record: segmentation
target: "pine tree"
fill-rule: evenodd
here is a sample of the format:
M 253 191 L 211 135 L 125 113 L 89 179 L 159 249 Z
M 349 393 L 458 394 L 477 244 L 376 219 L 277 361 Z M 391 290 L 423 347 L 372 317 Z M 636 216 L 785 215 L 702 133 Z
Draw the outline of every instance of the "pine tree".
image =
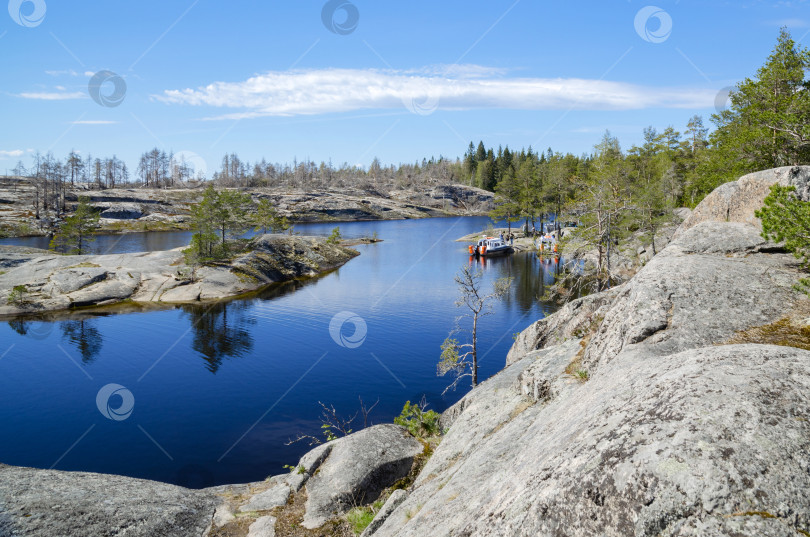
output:
M 810 82 L 804 78 L 810 66 L 810 51 L 795 44 L 787 30 L 783 28 L 773 51 L 754 79 L 746 78 L 730 93 L 730 108 L 712 116 L 712 120 L 718 127 L 710 137 L 712 149 L 697 169 L 697 180 L 691 189 L 698 190 L 696 198 L 701 199 L 718 185 L 750 172 L 780 166 L 810 163 Z
M 520 192 L 514 171 L 510 166 L 506 170 L 497 184 L 495 188 L 495 207 L 488 215 L 494 220 L 507 220 L 508 228 L 511 233 L 511 223 L 519 220 L 520 216 L 519 194 Z
M 50 246 L 51 249 L 67 253 L 80 255 L 85 253 L 87 243 L 95 240 L 89 235 L 99 222 L 99 215 L 89 206 L 87 198 L 81 197 L 75 212 L 72 216 L 67 217 L 51 241 Z
M 252 218 L 252 222 L 255 226 L 254 231 L 262 230 L 263 235 L 267 233 L 268 229 L 273 232 L 278 232 L 287 230 L 290 226 L 286 217 L 279 216 L 277 212 L 268 199 L 262 198 L 257 204 L 255 212 Z
M 795 257 L 801 260 L 802 267 L 806 270 L 810 267 L 810 203 L 801 200 L 796 196 L 795 187 L 785 187 L 778 185 L 773 185 L 770 190 L 770 194 L 765 198 L 763 207 L 754 214 L 762 221 L 762 235 L 765 239 L 784 243 L 786 249 L 794 253 Z M 810 279 L 803 279 L 799 282 L 801 287 L 806 293 L 810 288 Z

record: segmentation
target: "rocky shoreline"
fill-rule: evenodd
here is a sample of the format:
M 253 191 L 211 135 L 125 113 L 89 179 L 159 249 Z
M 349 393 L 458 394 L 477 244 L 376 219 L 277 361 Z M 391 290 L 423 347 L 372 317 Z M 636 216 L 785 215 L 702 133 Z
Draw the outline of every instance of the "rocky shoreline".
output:
M 502 371 L 478 386 L 441 416 L 445 433 L 423 468 L 416 465 L 423 443 L 408 436 L 405 429 L 392 425 L 373 427 L 315 448 L 302 458 L 292 472 L 257 483 L 198 490 L 121 477 L 0 466 L 0 536 L 33 535 L 229 536 L 346 535 L 341 517 L 350 506 L 385 499 L 363 537 L 597 535 L 612 536 L 810 536 L 810 396 L 810 351 L 783 342 L 784 327 L 804 335 L 810 316 L 810 299 L 793 288 L 803 273 L 795 257 L 763 239 L 754 214 L 772 183 L 795 185 L 805 201 L 810 200 L 810 167 L 790 167 L 760 172 L 722 186 L 704 200 L 674 234 L 673 240 L 623 285 L 573 302 L 519 334 Z M 779 324 L 781 333 L 765 329 Z
M 247 252 L 228 262 L 201 266 L 195 270 L 185 264 L 182 248 L 165 251 L 123 254 L 91 255 L 60 255 L 47 252 L 17 253 L 14 248 L 0 249 L 0 316 L 40 315 L 44 313 L 131 302 L 142 304 L 168 305 L 227 299 L 257 291 L 271 284 L 303 277 L 312 277 L 337 268 L 359 254 L 356 250 L 327 242 L 324 238 L 293 235 L 268 234 L 253 238 Z M 15 286 L 24 286 L 26 293 L 18 300 L 9 299 Z
M 457 184 L 431 186 L 419 191 L 399 190 L 384 193 L 371 190 L 352 189 L 307 191 L 271 188 L 239 189 L 252 197 L 254 203 L 266 198 L 289 222 L 342 222 L 349 221 L 406 219 L 487 214 L 493 207 L 494 194 L 478 188 Z M 88 198 L 91 207 L 101 214 L 98 232 L 117 233 L 190 229 L 190 212 L 191 206 L 202 198 L 203 188 L 144 189 L 138 188 L 121 188 L 102 190 L 83 189 L 78 187 L 65 194 L 68 210 L 75 206 L 80 196 Z M 45 219 L 36 219 L 33 209 L 34 186 L 25 180 L 14 180 L 13 188 L 5 186 L 0 194 L 0 236 L 45 235 L 50 229 Z

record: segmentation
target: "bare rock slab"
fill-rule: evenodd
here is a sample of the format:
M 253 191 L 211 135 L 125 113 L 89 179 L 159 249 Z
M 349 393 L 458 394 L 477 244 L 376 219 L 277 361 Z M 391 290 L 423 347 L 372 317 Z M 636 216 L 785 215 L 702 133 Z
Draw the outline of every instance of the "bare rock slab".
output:
M 269 510 L 286 504 L 291 493 L 290 486 L 285 483 L 281 483 L 263 492 L 256 494 L 246 503 L 239 508 L 240 512 L 260 511 Z
M 599 535 L 609 537 L 797 535 L 810 529 L 810 458 L 810 426 L 805 417 L 810 410 L 810 352 L 793 348 L 758 345 L 731 345 L 694 349 L 653 360 L 627 355 L 608 364 L 590 380 L 570 390 L 546 405 L 533 405 L 462 454 L 459 440 L 472 436 L 483 421 L 464 414 L 456 421 L 423 472 L 431 474 L 417 482 L 413 491 L 373 535 L 377 537 L 423 537 L 428 535 L 511 536 Z M 483 384 L 477 390 L 497 399 L 496 384 Z M 437 457 L 450 463 L 439 466 L 433 463 Z
M 407 498 L 408 494 L 404 489 L 398 489 L 393 491 L 389 497 L 371 522 L 366 528 L 361 535 L 361 537 L 368 537 L 372 535 L 401 503 Z
M 211 492 L 191 490 L 172 485 L 120 476 L 78 472 L 67 472 L 14 467 L 0 465 L 0 535 L 11 536 L 53 537 L 58 536 L 106 536 L 123 535 L 135 537 L 157 537 L 200 536 L 211 524 L 214 511 L 221 500 Z
M 262 516 L 250 525 L 247 537 L 275 537 L 275 528 L 276 518 L 272 516 Z

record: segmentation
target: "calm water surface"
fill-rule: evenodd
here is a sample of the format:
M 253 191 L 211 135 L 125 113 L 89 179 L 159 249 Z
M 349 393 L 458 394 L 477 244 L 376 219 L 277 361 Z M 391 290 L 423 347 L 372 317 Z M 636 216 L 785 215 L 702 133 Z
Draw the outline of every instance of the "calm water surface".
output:
M 433 410 L 441 411 L 459 399 L 470 386 L 440 396 L 450 379 L 436 376 L 435 367 L 441 344 L 462 311 L 453 305 L 458 293 L 452 278 L 461 265 L 472 263 L 458 237 L 481 229 L 489 222 L 484 216 L 339 224 L 345 237 L 367 236 L 376 231 L 385 242 L 356 247 L 362 254 L 335 272 L 313 280 L 278 285 L 251 299 L 146 312 L 100 315 L 55 322 L 1 322 L 0 331 L 0 462 L 14 465 L 112 473 L 176 483 L 194 487 L 259 480 L 281 472 L 311 448 L 304 442 L 286 444 L 300 433 L 320 436 L 319 401 L 332 405 L 345 417 L 358 412 L 360 397 L 368 405 L 380 400 L 370 415 L 371 423 L 389 423 L 407 400 L 416 401 L 424 396 Z M 502 368 L 514 334 L 549 312 L 550 306 L 537 302 L 545 284 L 552 282 L 556 263 L 543 262 L 532 255 L 520 254 L 478 263 L 487 284 L 508 274 L 515 278 L 511 294 L 482 321 L 480 333 L 481 379 L 487 378 Z M 101 236 L 92 247 L 98 252 L 124 252 L 174 248 L 188 243 L 188 232 Z M 295 229 L 306 234 L 328 234 L 335 224 L 300 224 Z M 40 247 L 33 239 L 12 241 Z M 353 428 L 362 428 L 360 416 Z

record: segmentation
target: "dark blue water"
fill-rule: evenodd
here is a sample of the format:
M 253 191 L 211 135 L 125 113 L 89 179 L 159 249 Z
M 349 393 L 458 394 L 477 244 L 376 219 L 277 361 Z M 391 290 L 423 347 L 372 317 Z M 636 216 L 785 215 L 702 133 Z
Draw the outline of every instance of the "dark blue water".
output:
M 424 398 L 439 412 L 460 398 L 469 388 L 469 383 L 443 397 L 439 395 L 452 379 L 435 376 L 440 346 L 462 311 L 453 305 L 458 293 L 452 278 L 461 265 L 472 263 L 458 237 L 482 229 L 489 219 L 469 217 L 339 224 L 345 236 L 366 236 L 376 231 L 385 242 L 357 247 L 361 255 L 336 271 L 317 279 L 278 285 L 251 299 L 134 313 L 86 314 L 58 322 L 0 322 L 0 462 L 16 465 L 113 473 L 195 486 L 260 480 L 281 472 L 311 447 L 305 442 L 285 444 L 300 433 L 321 436 L 319 401 L 333 406 L 344 417 L 360 410 L 359 397 L 369 406 L 380 400 L 370 415 L 370 423 L 390 423 L 406 401 Z M 532 255 L 520 254 L 478 263 L 487 286 L 498 277 L 514 276 L 512 291 L 480 324 L 480 375 L 483 380 L 501 369 L 514 334 L 543 316 L 550 307 L 537 301 L 555 268 Z M 100 237 L 93 247 L 102 252 L 119 239 L 112 251 L 133 251 L 148 243 L 153 248 L 170 248 L 187 243 L 187 233 Z M 335 224 L 308 224 L 295 227 L 305 233 L 327 234 Z M 348 321 L 329 328 L 335 316 Z M 352 428 L 363 428 L 358 416 Z

